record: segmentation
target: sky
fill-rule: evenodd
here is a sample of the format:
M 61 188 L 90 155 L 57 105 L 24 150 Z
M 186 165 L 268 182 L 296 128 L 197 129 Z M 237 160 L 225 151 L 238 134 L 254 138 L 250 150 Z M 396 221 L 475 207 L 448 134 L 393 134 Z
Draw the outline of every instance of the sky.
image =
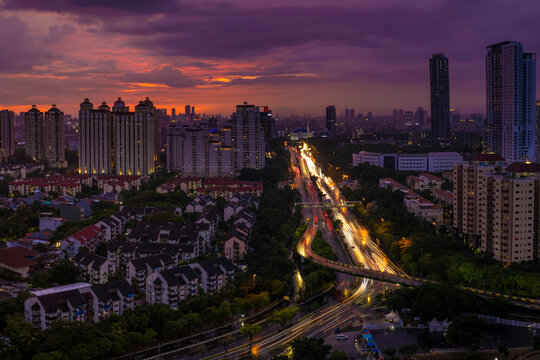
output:
M 526 52 L 540 52 L 540 1 L 532 0 L 278 0 L 0 0 L 0 109 L 8 108 L 17 112 L 26 110 L 33 104 L 46 111 L 53 102 L 66 113 L 76 115 L 80 102 L 87 97 L 96 105 L 106 100 L 109 104 L 121 96 L 131 107 L 148 95 L 158 107 L 173 108 L 182 113 L 185 104 L 195 105 L 198 113 L 229 115 L 243 101 L 268 106 L 283 117 L 293 114 L 323 115 L 325 106 L 334 104 L 339 114 L 346 107 L 363 113 L 390 114 L 394 107 L 413 111 L 419 105 L 429 110 L 429 57 L 434 53 L 443 53 L 449 58 L 451 106 L 463 112 L 485 112 L 485 46 L 506 40 L 521 41 Z

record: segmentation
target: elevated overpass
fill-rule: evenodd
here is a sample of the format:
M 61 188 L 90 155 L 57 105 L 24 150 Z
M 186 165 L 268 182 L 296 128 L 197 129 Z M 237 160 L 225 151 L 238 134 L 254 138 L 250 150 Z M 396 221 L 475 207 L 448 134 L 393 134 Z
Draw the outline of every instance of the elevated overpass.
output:
M 401 273 L 394 274 L 386 272 L 368 269 L 358 265 L 353 265 L 342 263 L 321 257 L 312 251 L 310 238 L 312 239 L 317 228 L 313 223 L 306 231 L 306 235 L 311 231 L 311 236 L 303 236 L 300 240 L 297 247 L 301 255 L 312 260 L 316 263 L 332 270 L 351 275 L 397 284 L 408 286 L 418 286 L 430 283 L 439 283 L 436 281 L 411 276 Z M 488 297 L 492 298 L 497 297 L 502 298 L 516 305 L 534 309 L 540 309 L 540 300 L 529 298 L 499 293 L 478 289 L 462 286 L 457 286 L 461 289 L 472 292 L 484 297 Z

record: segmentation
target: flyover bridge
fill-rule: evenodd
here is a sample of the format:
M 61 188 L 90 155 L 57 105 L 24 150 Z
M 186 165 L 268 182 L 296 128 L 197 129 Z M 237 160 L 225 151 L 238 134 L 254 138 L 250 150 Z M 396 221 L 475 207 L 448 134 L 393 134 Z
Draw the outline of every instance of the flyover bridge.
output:
M 342 263 L 321 257 L 313 252 L 311 248 L 311 242 L 306 243 L 306 237 L 305 236 L 300 240 L 299 247 L 304 249 L 299 253 L 308 259 L 312 259 L 316 263 L 332 270 L 351 275 L 397 284 L 409 286 L 418 286 L 430 283 L 439 283 L 436 281 L 416 277 L 410 276 L 406 274 L 394 274 L 381 271 L 366 269 L 362 266 Z M 498 297 L 503 298 L 517 305 L 538 309 L 540 308 L 540 300 L 529 298 L 499 293 L 462 286 L 457 287 L 477 294 L 484 297 Z M 307 233 L 310 229 L 306 230 Z

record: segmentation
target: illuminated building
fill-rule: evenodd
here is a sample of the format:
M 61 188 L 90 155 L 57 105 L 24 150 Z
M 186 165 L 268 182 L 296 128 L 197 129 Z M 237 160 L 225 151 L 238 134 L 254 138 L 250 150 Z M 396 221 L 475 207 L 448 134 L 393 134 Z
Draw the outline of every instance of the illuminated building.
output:
M 488 143 L 492 150 L 498 153 L 508 161 L 521 161 L 524 156 L 531 160 L 535 160 L 535 103 L 536 81 L 536 54 L 523 52 L 523 48 L 520 42 L 507 41 L 487 47 L 488 51 L 486 58 L 486 81 L 488 138 Z
M 53 104 L 51 108 L 45 113 L 44 120 L 44 138 L 45 142 L 44 147 L 44 159 L 53 167 L 67 167 L 67 162 L 65 161 L 64 142 L 64 113 L 61 111 Z
M 119 98 L 114 104 L 112 111 L 104 101 L 97 109 L 93 109 L 93 104 L 86 98 L 81 105 L 79 114 L 80 132 L 80 143 L 79 172 L 86 174 L 148 175 L 155 171 L 155 163 L 157 159 L 156 144 L 159 140 L 159 133 L 156 133 L 156 129 L 159 125 L 159 115 L 149 98 L 136 104 L 134 112 L 130 112 L 123 101 Z
M 449 76 L 448 59 L 442 54 L 434 54 L 429 61 L 430 67 L 430 80 L 431 114 L 431 125 L 433 146 L 439 148 L 449 145 L 450 139 L 450 115 L 449 92 Z
M 14 129 L 14 112 L 7 110 L 1 110 L 0 113 L 0 162 L 7 162 L 10 156 L 14 156 L 15 152 Z
M 31 109 L 25 113 L 25 145 L 26 155 L 35 161 L 37 161 L 44 158 L 44 136 L 44 117 L 42 112 L 34 105 L 32 105 Z
M 336 111 L 335 106 L 331 105 L 326 107 L 326 129 L 328 129 L 330 138 L 334 138 L 336 134 Z

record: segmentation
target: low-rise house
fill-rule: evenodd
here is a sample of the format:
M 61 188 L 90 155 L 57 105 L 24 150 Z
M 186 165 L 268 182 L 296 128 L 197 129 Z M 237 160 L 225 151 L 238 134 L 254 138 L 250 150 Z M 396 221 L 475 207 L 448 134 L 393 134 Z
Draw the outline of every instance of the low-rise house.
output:
M 218 231 L 219 223 L 219 211 L 216 207 L 212 207 L 202 213 L 200 217 L 194 222 L 197 224 L 207 224 L 209 228 L 210 232 L 210 239 L 214 238 Z
M 146 301 L 151 304 L 157 303 L 168 304 L 171 308 L 176 309 L 180 301 L 184 300 L 189 296 L 194 296 L 198 294 L 199 280 L 199 275 L 190 267 L 186 265 L 183 266 L 156 272 L 147 277 L 146 292 Z
M 74 265 L 78 267 L 81 271 L 83 273 L 87 275 L 90 283 L 95 284 L 102 284 L 107 282 L 109 277 L 114 271 L 114 265 L 107 258 L 90 253 L 86 252 L 80 252 L 73 257 L 73 261 Z
M 93 321 L 96 323 L 108 318 L 113 314 L 120 316 L 128 309 L 134 309 L 135 305 L 135 291 L 128 281 L 124 279 L 103 284 L 92 286 L 91 291 L 94 296 L 92 304 L 93 312 Z
M 146 278 L 153 273 L 172 268 L 177 265 L 171 256 L 167 254 L 159 254 L 135 259 L 128 262 L 126 266 L 126 279 L 137 288 L 141 291 L 145 292 L 146 282 Z
M 227 233 L 224 239 L 224 252 L 225 256 L 228 260 L 236 262 L 243 258 L 248 249 L 248 239 L 250 230 L 242 224 L 238 224 L 231 227 Z
M 128 215 L 122 212 L 118 212 L 112 215 L 111 215 L 106 218 L 101 220 L 95 224 L 97 226 L 103 230 L 103 236 L 104 240 L 108 241 L 116 239 L 121 235 L 125 233 L 125 227 L 128 221 L 129 217 Z
M 39 225 L 39 230 L 41 231 L 45 230 L 56 231 L 57 228 L 63 224 L 64 220 L 63 218 L 59 217 L 54 217 L 52 213 L 42 213 L 40 214 Z
M 212 238 L 209 224 L 203 222 L 197 223 L 165 222 L 145 221 L 140 221 L 136 226 L 128 235 L 128 240 L 135 242 L 154 242 L 174 244 L 192 244 L 196 247 L 196 251 L 201 254 L 204 253 Z
M 33 271 L 36 264 L 35 258 L 36 254 L 34 251 L 30 250 L 25 247 L 21 246 L 13 246 L 13 247 L 0 248 L 0 267 L 1 267 L 14 272 L 24 277 L 30 275 Z
M 433 223 L 437 226 L 443 222 L 443 212 L 441 207 L 432 203 L 423 197 L 414 192 L 409 191 L 404 198 L 404 204 L 408 211 L 416 216 Z
M 173 259 L 175 263 L 186 262 L 191 261 L 198 256 L 198 252 L 195 251 L 194 245 L 190 244 L 147 243 L 112 241 L 107 244 L 107 257 L 111 262 L 115 264 L 115 271 L 124 271 L 126 266 L 129 261 L 138 258 L 162 254 L 168 254 Z
M 90 298 L 85 294 L 89 294 L 91 285 L 87 283 L 76 283 L 67 285 L 40 290 L 31 291 L 32 296 L 25 301 L 25 320 L 42 330 L 47 329 L 51 322 L 58 320 L 75 321 L 85 322 L 92 319 L 88 314 L 90 307 Z
M 100 228 L 95 225 L 91 225 L 73 234 L 62 240 L 60 246 L 61 250 L 65 251 L 66 255 L 71 258 L 76 255 L 79 251 L 79 247 L 86 247 L 89 251 L 94 252 L 99 244 L 102 242 L 103 236 L 103 232 Z
M 197 212 L 201 213 L 208 207 L 212 206 L 216 206 L 216 202 L 213 198 L 206 196 L 197 196 L 186 206 L 185 211 L 186 213 L 190 213 Z
M 112 282 L 93 286 L 87 283 L 82 282 L 39 290 L 30 291 L 32 296 L 25 301 L 25 321 L 30 323 L 42 330 L 47 329 L 54 320 L 90 322 L 98 323 L 114 314 L 121 316 L 125 310 L 135 308 L 135 291 L 125 279 Z
M 390 178 L 381 178 L 379 181 L 379 186 L 380 188 L 389 189 L 393 191 L 400 190 L 406 190 L 407 187 L 395 180 Z
M 454 194 L 452 191 L 439 189 L 436 189 L 432 191 L 432 195 L 435 201 L 443 206 L 452 206 L 453 204 L 454 198 Z
M 423 182 L 426 189 L 440 189 L 442 185 L 446 182 L 442 179 L 430 173 L 420 173 L 419 177 Z
M 226 284 L 227 280 L 234 278 L 234 265 L 226 257 L 222 256 L 214 259 L 211 259 L 196 263 L 192 263 L 187 266 L 191 267 L 199 275 L 201 286 L 204 292 L 209 294 L 213 294 L 221 289 Z

